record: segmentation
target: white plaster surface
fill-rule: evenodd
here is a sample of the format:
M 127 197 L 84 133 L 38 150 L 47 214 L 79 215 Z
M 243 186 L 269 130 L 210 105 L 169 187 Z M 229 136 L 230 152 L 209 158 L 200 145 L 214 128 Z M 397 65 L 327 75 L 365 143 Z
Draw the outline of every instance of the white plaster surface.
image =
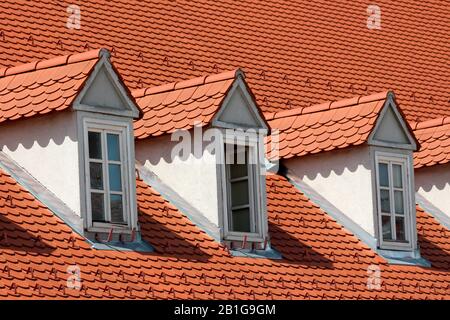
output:
M 415 170 L 415 179 L 416 191 L 424 197 L 447 216 L 450 217 L 450 164 L 437 165 L 427 168 L 422 168 Z

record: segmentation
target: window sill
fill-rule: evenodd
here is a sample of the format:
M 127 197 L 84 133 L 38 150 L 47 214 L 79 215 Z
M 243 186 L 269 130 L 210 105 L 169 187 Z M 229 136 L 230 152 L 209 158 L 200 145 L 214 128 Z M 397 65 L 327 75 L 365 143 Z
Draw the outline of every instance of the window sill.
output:
M 99 225 L 95 225 L 91 227 L 87 228 L 87 231 L 93 233 L 108 233 L 112 230 L 113 230 L 113 234 L 121 233 L 122 234 L 127 234 L 127 235 L 132 233 L 132 229 L 127 225 L 120 225 L 103 223 Z
M 230 250 L 231 255 L 235 257 L 261 258 L 266 259 L 279 260 L 283 258 L 281 254 L 277 251 L 276 250 L 269 247 L 264 250 L 238 249 L 234 249 Z
M 259 242 L 261 243 L 265 241 L 263 237 L 259 234 L 255 233 L 239 233 L 229 232 L 228 234 L 224 236 L 224 240 L 227 241 L 235 241 L 242 242 L 246 236 L 246 242 Z
M 421 267 L 431 267 L 431 263 L 425 259 L 420 256 L 419 250 L 410 250 L 406 251 L 406 250 L 401 251 L 397 250 L 377 249 L 377 253 L 386 260 L 389 264 L 398 265 L 423 266 Z

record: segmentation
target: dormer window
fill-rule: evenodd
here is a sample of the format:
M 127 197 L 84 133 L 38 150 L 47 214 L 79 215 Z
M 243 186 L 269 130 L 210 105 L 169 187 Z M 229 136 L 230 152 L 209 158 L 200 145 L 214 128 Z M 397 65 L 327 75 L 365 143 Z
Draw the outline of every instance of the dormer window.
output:
M 122 154 L 123 136 L 122 132 L 110 129 L 89 129 L 88 134 L 89 182 L 89 189 L 92 219 L 92 223 L 113 223 L 124 224 L 127 220 L 126 210 L 124 210 L 124 188 L 123 179 L 124 173 L 122 159 L 124 158 Z
M 262 199 L 265 180 L 264 174 L 261 170 L 261 151 L 256 134 L 251 134 L 245 133 L 241 130 L 233 130 L 227 129 L 225 134 L 224 141 L 224 150 L 223 179 L 224 185 L 223 189 L 224 193 L 223 211 L 224 215 L 223 220 L 224 238 L 227 240 L 233 240 L 242 241 L 245 237 L 250 241 L 263 241 L 265 217 Z
M 233 145 L 228 144 L 225 146 L 227 163 L 226 165 L 228 205 L 228 227 L 230 232 L 245 233 L 256 232 L 255 208 L 254 199 L 254 185 L 255 179 L 254 174 L 255 169 L 249 160 L 249 147 L 245 146 Z
M 95 229 L 99 230 L 112 228 L 117 229 L 123 229 L 130 228 L 131 215 L 133 211 L 131 203 L 130 193 L 132 189 L 131 177 L 129 167 L 130 160 L 128 154 L 130 148 L 128 136 L 129 132 L 127 123 L 114 122 L 110 121 L 107 122 L 94 119 L 84 119 L 85 145 L 86 191 L 86 208 L 88 229 Z
M 391 249 L 400 248 L 411 248 L 411 233 L 412 233 L 410 204 L 411 194 L 411 184 L 408 167 L 408 156 L 386 153 L 376 152 L 377 183 L 378 215 L 380 230 L 380 242 L 381 247 L 390 247 Z

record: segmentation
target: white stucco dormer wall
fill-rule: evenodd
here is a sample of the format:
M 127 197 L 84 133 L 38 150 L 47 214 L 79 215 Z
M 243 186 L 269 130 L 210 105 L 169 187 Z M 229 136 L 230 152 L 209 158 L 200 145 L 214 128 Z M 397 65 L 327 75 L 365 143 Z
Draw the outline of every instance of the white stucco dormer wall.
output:
M 340 211 L 372 236 L 376 238 L 375 223 L 375 211 L 373 197 L 372 163 L 368 146 L 359 147 L 339 150 L 303 157 L 290 159 L 284 162 L 287 169 L 322 196 Z
M 135 146 L 136 160 L 158 176 L 161 181 L 171 188 L 215 225 L 219 225 L 218 207 L 219 201 L 219 193 L 217 189 L 218 181 L 217 163 L 216 154 L 211 153 L 206 147 L 207 143 L 203 145 L 196 154 L 193 147 L 186 157 L 181 157 L 178 155 L 172 158 L 172 153 L 178 141 L 171 141 L 171 135 L 165 135 L 158 138 L 154 138 L 137 141 Z M 189 132 L 193 133 L 194 129 Z
M 81 216 L 79 178 L 79 157 L 76 115 L 72 112 L 58 112 L 44 116 L 15 122 L 5 123 L 0 126 L 0 150 L 7 154 L 38 181 L 67 205 L 76 215 Z
M 435 165 L 431 167 L 420 168 L 415 170 L 415 181 L 416 191 L 431 203 L 445 215 L 450 218 L 450 163 L 440 165 Z

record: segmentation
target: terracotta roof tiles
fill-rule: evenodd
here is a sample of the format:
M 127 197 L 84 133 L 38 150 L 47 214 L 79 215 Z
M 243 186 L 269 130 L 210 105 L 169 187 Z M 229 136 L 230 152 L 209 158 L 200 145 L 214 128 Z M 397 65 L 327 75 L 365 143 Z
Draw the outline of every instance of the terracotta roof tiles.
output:
M 82 87 L 87 78 L 103 51 L 101 50 L 94 50 L 84 53 L 58 57 L 48 60 L 37 61 L 15 67 L 0 69 L 0 123 L 9 120 L 14 120 L 66 109 L 70 107 L 72 102 Z
M 234 70 L 219 74 L 200 77 L 145 89 L 137 90 L 132 93 L 144 114 L 143 118 L 134 123 L 135 135 L 138 139 L 142 139 L 152 136 L 158 136 L 164 134 L 171 133 L 177 130 L 183 129 L 187 130 L 193 128 L 195 123 L 201 126 L 209 124 L 215 114 L 219 109 L 223 100 L 234 81 L 239 74 L 244 74 L 239 70 Z
M 337 2 L 296 0 L 291 2 L 254 0 L 241 2 L 231 0 L 166 3 L 153 1 L 119 0 L 108 6 L 97 0 L 82 1 L 80 29 L 68 29 L 66 25 L 68 18 L 66 7 L 55 1 L 23 1 L 3 0 L 0 5 L 0 18 L 3 22 L 0 35 L 0 66 L 10 66 L 46 58 L 103 47 L 112 50 L 115 64 L 131 89 L 150 87 L 241 67 L 245 69 L 250 87 L 254 90 L 259 105 L 267 112 L 303 107 L 384 90 L 390 88 L 397 92 L 397 97 L 409 121 L 421 121 L 450 115 L 448 100 L 449 67 L 448 60 L 449 44 L 445 40 L 448 35 L 447 7 L 437 0 L 431 0 L 425 4 L 406 0 L 396 1 L 380 0 L 376 3 L 382 10 L 382 30 L 372 30 L 367 27 L 367 2 L 353 3 L 341 0 Z
M 266 116 L 272 129 L 278 129 L 280 134 L 279 157 L 286 159 L 296 156 L 302 156 L 319 152 L 359 145 L 366 142 L 375 124 L 381 109 L 383 108 L 388 91 L 372 95 L 361 97 L 356 97 L 330 103 L 330 102 L 314 106 L 268 114 Z M 272 138 L 268 136 L 267 143 L 269 144 Z
M 227 250 L 204 233 L 150 187 L 137 179 L 137 195 L 143 238 L 155 247 L 155 252 L 147 253 L 95 250 L 4 172 L 0 170 L 0 289 L 0 298 L 51 299 L 55 298 L 110 299 L 321 299 L 431 299 L 449 298 L 450 276 L 447 271 L 450 263 L 450 232 L 421 209 L 417 208 L 419 237 L 422 255 L 432 263 L 432 268 L 390 265 L 316 206 L 282 176 L 272 175 L 267 176 L 269 226 L 273 246 L 283 254 L 283 260 L 256 259 L 230 256 Z M 367 269 L 370 264 L 380 267 L 383 285 L 380 290 L 367 290 Z M 81 290 L 66 288 L 68 266 L 79 266 L 81 273 Z
M 444 164 L 450 162 L 450 117 L 445 117 L 424 121 L 426 122 L 413 123 L 414 133 L 421 145 L 420 150 L 414 153 L 414 164 L 415 168 L 431 166 L 437 164 Z

